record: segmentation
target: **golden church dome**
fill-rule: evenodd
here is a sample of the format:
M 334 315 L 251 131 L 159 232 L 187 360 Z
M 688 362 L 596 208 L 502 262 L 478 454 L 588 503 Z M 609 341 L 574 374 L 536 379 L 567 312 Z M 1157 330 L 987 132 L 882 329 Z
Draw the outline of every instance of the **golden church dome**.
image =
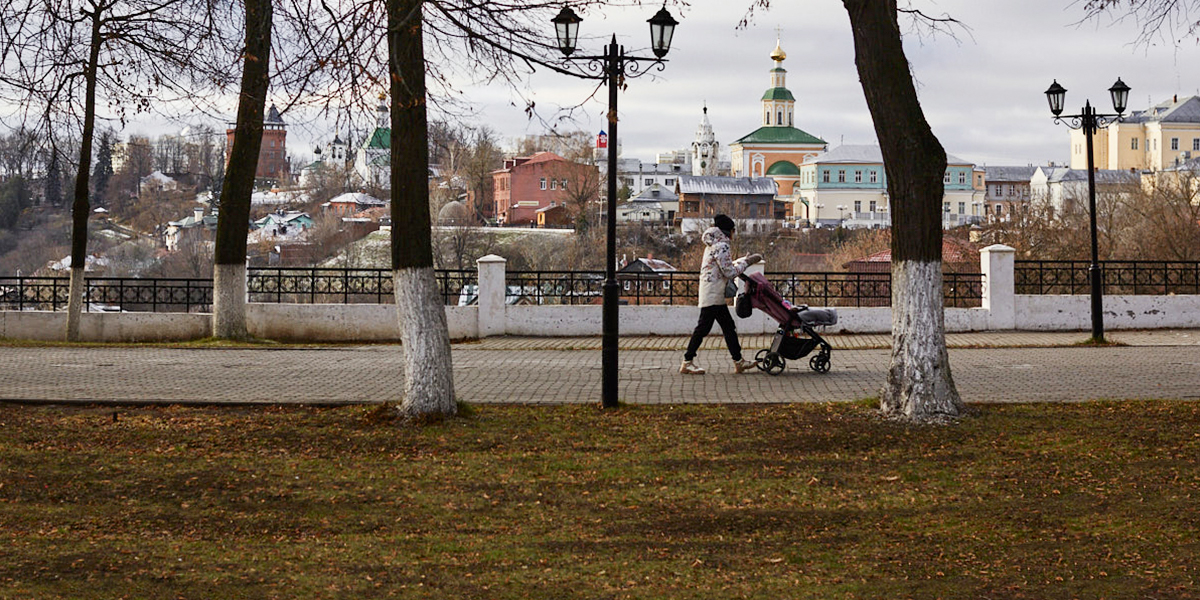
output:
M 777 45 L 770 55 L 773 60 L 777 61 L 781 61 L 785 60 L 787 56 L 781 47 L 780 43 L 781 42 L 777 41 Z

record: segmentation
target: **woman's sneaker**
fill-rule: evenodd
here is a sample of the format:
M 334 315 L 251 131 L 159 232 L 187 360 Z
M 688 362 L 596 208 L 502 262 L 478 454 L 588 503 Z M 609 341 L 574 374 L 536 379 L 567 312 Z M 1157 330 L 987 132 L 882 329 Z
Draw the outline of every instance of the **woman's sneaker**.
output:
M 753 361 L 742 359 L 740 360 L 734 361 L 735 372 L 739 374 L 756 368 L 757 364 Z
M 688 361 L 684 360 L 679 371 L 682 374 L 686 374 L 701 375 L 706 373 L 705 369 L 699 367 L 694 365 L 693 361 Z

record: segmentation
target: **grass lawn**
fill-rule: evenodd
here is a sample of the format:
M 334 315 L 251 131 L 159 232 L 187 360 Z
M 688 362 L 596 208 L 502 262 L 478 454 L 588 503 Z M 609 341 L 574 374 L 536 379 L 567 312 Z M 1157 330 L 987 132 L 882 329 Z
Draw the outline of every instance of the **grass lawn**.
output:
M 1200 598 L 1200 403 L 1163 401 L 977 407 L 974 415 L 951 427 L 914 427 L 880 420 L 866 404 L 758 406 L 553 407 L 477 406 L 472 416 L 437 425 L 405 427 L 377 420 L 370 408 L 129 408 L 0 406 L 0 599 L 476 598 L 483 599 L 684 598 Z

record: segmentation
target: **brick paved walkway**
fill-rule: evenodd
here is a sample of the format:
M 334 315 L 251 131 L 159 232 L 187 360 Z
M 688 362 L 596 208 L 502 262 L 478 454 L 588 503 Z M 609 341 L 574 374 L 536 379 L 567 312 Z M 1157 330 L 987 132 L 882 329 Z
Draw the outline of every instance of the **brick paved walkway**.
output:
M 395 400 L 402 383 L 402 349 L 397 346 L 308 348 L 202 349 L 111 347 L 95 348 L 63 347 L 0 347 L 0 401 L 199 403 L 301 403 L 324 404 L 365 403 Z M 1081 401 L 1100 398 L 1147 398 L 1200 399 L 1200 331 L 1113 332 L 1109 337 L 1130 346 L 1102 348 L 1071 347 L 1088 336 L 1084 333 L 975 333 L 948 335 L 954 379 L 963 398 L 970 402 Z M 835 347 L 832 372 L 822 375 L 809 371 L 806 360 L 790 364 L 782 375 L 734 374 L 719 335 L 712 335 L 697 360 L 711 371 L 705 376 L 680 376 L 677 372 L 685 337 L 629 338 L 622 340 L 620 387 L 622 401 L 633 403 L 772 402 L 846 401 L 876 396 L 882 385 L 889 359 L 886 336 L 829 336 Z M 544 403 L 599 402 L 600 374 L 599 338 L 496 338 L 454 345 L 456 391 L 464 402 Z M 743 340 L 748 355 L 767 344 L 765 336 L 746 336 Z

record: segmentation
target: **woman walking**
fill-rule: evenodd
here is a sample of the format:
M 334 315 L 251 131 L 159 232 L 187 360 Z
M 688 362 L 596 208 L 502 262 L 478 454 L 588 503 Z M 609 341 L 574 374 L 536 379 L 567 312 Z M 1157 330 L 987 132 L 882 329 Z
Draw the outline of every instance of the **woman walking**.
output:
M 714 321 L 720 325 L 727 347 L 734 362 L 735 373 L 742 373 L 754 367 L 756 363 L 743 359 L 734 321 L 726 303 L 725 290 L 729 282 L 744 272 L 747 267 L 762 261 L 762 255 L 752 254 L 735 260 L 731 259 L 730 241 L 735 227 L 734 221 L 723 213 L 714 218 L 713 226 L 704 232 L 702 239 L 706 246 L 700 271 L 699 298 L 700 316 L 685 353 L 679 373 L 700 375 L 707 371 L 693 363 L 704 337 L 710 333 Z

